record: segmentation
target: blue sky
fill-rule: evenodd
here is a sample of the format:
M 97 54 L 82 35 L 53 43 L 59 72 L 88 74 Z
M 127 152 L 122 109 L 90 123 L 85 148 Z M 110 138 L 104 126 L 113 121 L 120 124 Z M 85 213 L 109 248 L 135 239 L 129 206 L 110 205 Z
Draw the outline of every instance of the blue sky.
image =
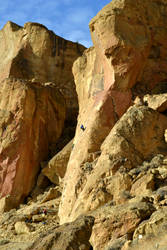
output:
M 2 0 L 0 6 L 0 30 L 4 25 L 9 20 L 18 24 L 22 26 L 28 21 L 33 22 L 38 22 L 44 25 L 49 29 L 54 31 L 58 35 L 72 41 L 76 41 L 88 47 L 92 46 L 88 25 L 91 19 L 107 4 L 112 0 Z

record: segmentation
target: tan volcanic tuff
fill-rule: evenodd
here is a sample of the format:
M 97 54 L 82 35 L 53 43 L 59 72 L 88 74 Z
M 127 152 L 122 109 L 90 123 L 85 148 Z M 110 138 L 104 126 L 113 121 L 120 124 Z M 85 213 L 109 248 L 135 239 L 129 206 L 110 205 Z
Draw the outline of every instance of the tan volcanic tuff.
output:
M 56 86 L 57 86 L 65 98 L 67 105 L 67 119 L 71 120 L 73 121 L 78 111 L 78 104 L 74 81 L 72 73 L 72 66 L 74 61 L 81 55 L 85 48 L 84 46 L 64 39 L 56 35 L 41 24 L 29 22 L 22 27 L 12 22 L 7 22 L 7 23 L 0 32 L 0 59 L 1 57 L 0 66 L 0 79 L 2 80 L 10 76 L 17 78 L 32 80 L 34 82 L 40 82 L 44 83 L 51 82 Z
M 39 170 L 39 166 L 40 162 L 47 159 L 49 151 L 51 151 L 55 146 L 57 140 L 60 136 L 64 125 L 65 115 L 65 102 L 61 93 L 53 86 L 41 86 L 41 84 L 33 83 L 23 80 L 17 80 L 8 78 L 0 83 L 0 189 L 1 197 L 7 196 L 7 204 L 10 203 L 10 207 L 3 208 L 7 210 L 18 205 L 28 195 L 35 183 L 36 177 Z
M 141 101 L 144 95 L 153 93 L 156 86 L 160 86 L 166 84 L 167 74 L 167 62 L 166 64 L 167 48 L 166 38 L 167 36 L 167 6 L 165 1 L 161 0 L 156 1 L 126 0 L 114 0 L 106 6 L 94 17 L 90 23 L 90 29 L 94 47 L 85 51 L 83 56 L 74 63 L 73 70 L 79 101 L 79 112 L 78 123 L 74 141 L 74 147 L 68 165 L 64 180 L 64 187 L 59 212 L 61 223 L 71 221 L 78 215 L 88 210 L 89 204 L 89 196 L 85 196 L 84 200 L 79 198 L 83 195 L 83 183 L 87 182 L 88 172 L 82 172 L 86 162 L 91 163 L 99 156 L 101 149 L 101 145 L 111 130 L 114 125 L 133 103 L 137 95 Z M 94 175 L 94 180 L 90 188 L 92 191 L 96 189 L 96 175 Z M 96 171 L 101 170 L 101 163 L 95 166 Z M 101 201 L 95 206 L 91 205 L 92 209 L 101 205 Z M 80 129 L 81 124 L 86 128 L 84 131 Z M 164 120 L 164 130 L 166 125 L 165 117 L 160 119 Z M 138 153 L 133 160 L 138 161 Z M 107 200 L 112 200 L 112 197 L 107 196 Z M 155 144 L 151 141 L 150 147 Z M 161 130 L 161 137 L 164 131 Z M 143 159 L 148 156 L 147 153 Z

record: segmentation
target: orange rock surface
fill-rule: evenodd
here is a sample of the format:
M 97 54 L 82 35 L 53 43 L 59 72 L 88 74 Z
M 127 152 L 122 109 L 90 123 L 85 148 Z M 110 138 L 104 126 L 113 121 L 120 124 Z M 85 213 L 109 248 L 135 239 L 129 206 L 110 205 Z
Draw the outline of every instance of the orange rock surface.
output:
M 49 153 L 55 145 L 55 144 L 61 133 L 64 125 L 65 115 L 65 102 L 63 97 L 59 91 L 53 86 L 43 86 L 39 84 L 34 84 L 27 81 L 8 78 L 0 83 L 0 186 L 1 198 L 7 195 L 10 195 L 10 207 L 15 207 L 28 195 L 35 183 L 36 177 L 39 170 L 39 163 L 42 161 L 47 159 Z
M 83 203 L 87 204 L 87 197 L 80 202 L 77 200 L 82 190 L 77 188 L 80 184 L 81 175 L 83 175 L 83 180 L 87 179 L 86 175 L 82 173 L 82 166 L 87 162 L 92 162 L 99 151 L 102 143 L 110 132 L 114 125 L 133 103 L 136 96 L 140 98 L 154 90 L 158 84 L 164 84 L 167 78 L 166 54 L 167 48 L 166 40 L 167 32 L 166 28 L 167 20 L 166 16 L 167 6 L 163 0 L 153 1 L 155 0 L 145 1 L 122 0 L 124 1 L 114 0 L 106 6 L 94 17 L 90 23 L 90 29 L 94 47 L 85 51 L 83 56 L 78 59 L 74 64 L 73 69 L 79 101 L 80 108 L 76 133 L 74 140 L 74 147 L 68 165 L 65 177 L 63 194 L 61 204 L 59 210 L 59 214 L 62 223 L 72 220 L 80 213 L 76 207 L 76 203 L 82 207 Z M 82 123 L 86 128 L 83 132 L 80 128 Z M 92 183 L 92 191 L 95 188 Z M 98 165 L 99 170 L 102 166 Z M 96 180 L 96 174 L 93 179 Z
M 0 47 L 0 76 L 1 80 L 11 76 L 15 78 L 32 80 L 34 82 L 43 82 L 41 83 L 52 82 L 59 89 L 65 98 L 68 110 L 66 119 L 70 119 L 76 115 L 78 111 L 78 102 L 72 72 L 72 66 L 74 61 L 81 55 L 85 48 L 84 46 L 64 39 L 56 35 L 41 24 L 28 22 L 23 27 L 11 22 L 7 22 L 7 23 L 0 32 L 0 38 L 1 42 Z

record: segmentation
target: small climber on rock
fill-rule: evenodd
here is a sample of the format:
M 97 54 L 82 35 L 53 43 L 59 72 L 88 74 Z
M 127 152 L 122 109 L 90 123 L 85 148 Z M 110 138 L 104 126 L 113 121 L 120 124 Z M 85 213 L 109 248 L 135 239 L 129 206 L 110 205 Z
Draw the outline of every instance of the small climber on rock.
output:
M 45 207 L 42 212 L 44 214 L 42 215 L 47 215 L 47 209 Z
M 83 131 L 87 128 L 86 127 L 85 128 L 83 124 L 82 123 L 80 127 Z

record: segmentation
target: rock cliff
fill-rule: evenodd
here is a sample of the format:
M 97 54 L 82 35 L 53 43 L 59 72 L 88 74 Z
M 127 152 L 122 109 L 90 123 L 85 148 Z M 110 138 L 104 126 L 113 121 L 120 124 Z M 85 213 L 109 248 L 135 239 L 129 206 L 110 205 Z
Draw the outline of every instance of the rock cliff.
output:
M 28 23 L 23 28 L 9 22 L 0 33 L 2 37 L 2 45 L 9 49 L 10 53 L 1 54 L 0 73 L 1 78 L 0 87 L 0 170 L 1 192 L 4 197 L 0 201 L 0 210 L 4 211 L 12 207 L 14 202 L 19 203 L 30 191 L 35 180 L 40 162 L 42 170 L 38 177 L 35 190 L 27 198 L 27 203 L 23 204 L 18 208 L 0 214 L 0 248 L 5 250 L 9 249 L 68 249 L 103 250 L 166 249 L 167 215 L 167 61 L 167 46 L 166 42 L 167 34 L 167 5 L 166 0 L 113 0 L 107 5 L 90 21 L 90 30 L 94 46 L 86 50 L 82 46 L 61 39 L 41 25 Z M 68 128 L 63 129 L 64 120 L 68 126 L 76 111 L 76 95 L 74 89 L 71 67 L 74 75 L 79 105 L 79 112 L 77 125 L 74 138 L 64 147 Z M 49 161 L 45 161 L 49 151 L 53 151 L 57 152 Z M 63 137 L 57 140 L 63 130 Z M 11 38 L 6 34 L 10 29 Z M 70 104 L 74 97 L 74 106 Z M 12 39 L 17 46 L 13 47 Z
M 40 166 L 40 162 L 47 159 L 49 153 L 55 146 L 58 138 L 60 137 L 64 123 L 65 117 L 65 102 L 60 92 L 53 86 L 42 86 L 36 83 L 36 84 L 23 80 L 17 80 L 9 78 L 4 80 L 0 84 L 0 142 L 1 140 L 0 149 L 0 186 L 1 198 L 10 195 L 6 198 L 10 201 L 10 208 L 17 206 L 28 195 L 35 183 L 36 177 Z
M 116 128 L 112 129 L 116 122 L 122 123 L 121 117 L 136 100 L 138 97 L 140 104 L 150 105 L 145 96 L 154 93 L 162 93 L 167 78 L 166 55 L 167 47 L 165 41 L 167 36 L 167 32 L 164 24 L 166 24 L 166 12 L 167 6 L 165 2 L 161 0 L 157 1 L 140 1 L 124 0 L 120 1 L 114 0 L 111 3 L 104 7 L 90 23 L 90 29 L 94 47 L 85 51 L 83 56 L 78 59 L 74 64 L 73 69 L 79 101 L 80 108 L 77 128 L 74 140 L 74 147 L 70 157 L 64 182 L 64 188 L 59 213 L 60 218 L 62 223 L 72 220 L 81 213 L 86 212 L 99 206 L 109 200 L 113 200 L 113 195 L 106 193 L 105 197 L 99 198 L 94 195 L 90 198 L 97 188 L 96 181 L 104 178 L 101 172 L 101 177 L 96 173 L 104 170 L 106 165 L 111 169 L 115 163 L 105 163 L 101 159 L 106 149 L 103 145 L 110 143 L 108 139 L 114 132 L 117 133 Z M 134 113 L 135 118 L 127 118 L 125 128 L 130 122 L 133 127 L 129 132 L 129 139 L 122 141 L 121 137 L 125 133 L 123 128 L 118 142 L 113 136 L 112 138 L 114 147 L 119 148 L 118 145 L 127 144 L 126 148 L 128 149 L 128 142 L 132 148 L 128 154 L 136 155 L 132 160 L 138 164 L 145 160 L 148 160 L 151 154 L 161 153 L 166 155 L 166 150 L 162 149 L 156 150 L 154 136 L 155 128 L 151 128 L 154 122 L 148 119 L 146 123 L 144 122 L 141 130 L 145 130 L 147 135 L 142 138 L 141 131 L 136 133 L 141 134 L 141 137 L 135 138 L 135 142 L 125 141 L 136 136 L 133 133 L 134 127 L 144 119 L 144 108 L 140 119 L 135 108 L 128 112 Z M 159 118 L 162 125 L 161 118 L 165 122 L 159 139 L 162 140 L 166 125 L 166 117 Z M 90 173 L 85 170 L 87 163 L 93 174 L 93 183 L 90 179 Z M 112 159 L 115 154 L 109 146 L 107 155 Z M 138 145 L 144 145 L 143 152 L 134 148 Z M 143 144 L 148 135 L 149 147 Z M 86 129 L 84 131 L 79 128 L 82 123 Z M 147 122 L 151 125 L 148 125 L 149 133 L 146 130 Z M 118 155 L 121 155 L 122 150 L 118 149 Z M 112 177 L 113 173 L 109 173 L 107 178 Z M 87 185 L 89 186 L 88 191 L 84 192 Z M 152 151 L 148 154 L 146 148 Z M 124 182 L 124 176 L 120 183 Z M 131 152 L 137 150 L 135 154 Z M 133 119 L 137 119 L 136 123 Z M 94 207 L 94 202 L 97 203 Z M 90 208 L 88 204 L 90 201 Z
M 85 48 L 85 47 L 79 44 L 68 41 L 56 35 L 41 24 L 28 22 L 22 27 L 21 27 L 14 23 L 8 22 L 0 32 L 0 38 L 1 42 L 0 47 L 0 56 L 1 60 L 0 65 L 0 76 L 1 80 L 10 77 L 32 80 L 34 82 L 39 82 L 43 83 L 52 82 L 62 93 L 66 100 L 68 112 L 67 113 L 67 120 L 72 121 L 77 114 L 78 110 L 78 104 L 73 77 L 71 69 L 74 61 L 81 55 Z
M 78 111 L 78 102 L 72 72 L 72 66 L 74 61 L 82 52 L 85 48 L 80 44 L 71 42 L 57 36 L 41 24 L 33 23 L 26 23 L 23 28 L 9 21 L 0 32 L 0 38 L 1 42 L 0 47 L 0 139 L 0 189 L 1 197 L 7 197 L 3 199 L 4 205 L 1 210 L 5 210 L 17 206 L 29 193 L 35 184 L 36 178 L 40 168 L 41 161 L 46 161 L 56 150 L 56 144 L 61 136 L 65 124 L 65 129 L 71 127 L 72 133 L 68 132 L 67 142 L 73 135 L 73 127 L 75 127 L 76 119 Z M 62 142 L 58 144 L 60 148 L 64 145 Z M 5 196 L 10 195 L 10 197 Z

